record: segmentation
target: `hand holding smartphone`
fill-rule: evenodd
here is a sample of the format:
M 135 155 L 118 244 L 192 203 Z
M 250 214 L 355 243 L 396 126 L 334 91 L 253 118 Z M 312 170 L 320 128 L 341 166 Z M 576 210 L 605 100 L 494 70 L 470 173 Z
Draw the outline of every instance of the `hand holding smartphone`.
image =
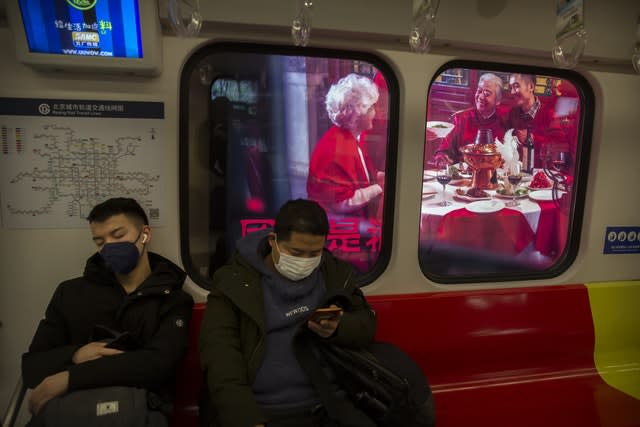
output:
M 311 316 L 309 320 L 318 323 L 322 320 L 335 320 L 339 317 L 342 312 L 342 308 L 334 306 L 332 307 L 324 307 L 316 309 L 314 313 Z
M 105 348 L 110 348 L 119 350 L 123 351 L 132 350 L 137 347 L 135 340 L 128 332 L 123 332 L 114 339 L 110 340 L 105 346 Z

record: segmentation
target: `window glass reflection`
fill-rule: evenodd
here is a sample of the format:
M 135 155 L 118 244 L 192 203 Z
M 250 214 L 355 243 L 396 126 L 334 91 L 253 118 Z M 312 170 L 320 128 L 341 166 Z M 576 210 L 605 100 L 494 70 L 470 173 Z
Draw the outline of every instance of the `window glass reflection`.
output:
M 327 211 L 332 226 L 326 247 L 338 257 L 351 262 L 361 274 L 371 271 L 378 261 L 383 245 L 383 210 L 387 169 L 389 96 L 387 78 L 375 64 L 360 59 L 216 51 L 200 60 L 213 70 L 214 78 L 209 88 L 208 115 L 205 124 L 209 138 L 188 138 L 188 175 L 189 243 L 194 267 L 208 277 L 230 257 L 238 237 L 272 226 L 277 209 L 288 199 L 309 198 L 318 201 Z M 206 170 L 198 172 L 198 167 L 202 165 L 206 157 Z

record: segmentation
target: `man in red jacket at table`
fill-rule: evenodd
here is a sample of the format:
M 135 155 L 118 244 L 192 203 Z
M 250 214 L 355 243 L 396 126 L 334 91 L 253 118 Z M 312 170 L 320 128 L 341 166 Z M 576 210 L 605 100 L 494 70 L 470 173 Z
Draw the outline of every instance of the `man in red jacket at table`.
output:
M 514 128 L 513 135 L 517 137 L 521 145 L 528 139 L 532 139 L 534 150 L 534 167 L 543 168 L 543 159 L 547 154 L 548 150 L 568 153 L 569 149 L 567 138 L 552 107 L 544 104 L 535 94 L 535 76 L 526 74 L 511 74 L 510 79 L 510 91 L 515 103 L 508 116 L 507 123 L 508 128 Z M 521 146 L 519 150 L 520 158 L 522 158 Z
M 446 161 L 448 164 L 461 162 L 463 158 L 460 148 L 465 145 L 474 143 L 478 129 L 491 129 L 493 137 L 491 143 L 496 137 L 502 141 L 506 130 L 504 121 L 496 110 L 502 98 L 502 80 L 493 73 L 485 73 L 479 78 L 478 85 L 474 98 L 475 107 L 456 112 L 451 116 L 455 126 L 451 133 L 445 137 L 436 151 L 434 158 L 436 164 Z

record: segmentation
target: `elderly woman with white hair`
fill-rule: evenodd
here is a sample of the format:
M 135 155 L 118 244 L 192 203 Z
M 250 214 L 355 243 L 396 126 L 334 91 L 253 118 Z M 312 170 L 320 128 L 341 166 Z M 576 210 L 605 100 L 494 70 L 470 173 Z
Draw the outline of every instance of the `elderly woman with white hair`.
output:
M 318 142 L 311 157 L 307 187 L 308 196 L 322 205 L 329 213 L 372 218 L 377 214 L 377 207 L 371 206 L 371 202 L 379 198 L 383 192 L 384 173 L 375 170 L 368 155 L 365 142 L 365 132 L 371 129 L 375 113 L 374 105 L 379 97 L 378 89 L 371 79 L 357 74 L 349 74 L 331 87 L 326 96 L 326 109 L 333 124 Z

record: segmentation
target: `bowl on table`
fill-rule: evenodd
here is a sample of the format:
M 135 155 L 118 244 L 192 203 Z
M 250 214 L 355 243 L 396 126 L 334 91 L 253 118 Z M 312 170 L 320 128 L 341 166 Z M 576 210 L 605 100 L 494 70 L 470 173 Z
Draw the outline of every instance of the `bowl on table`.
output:
M 454 125 L 451 123 L 440 121 L 427 121 L 426 125 L 427 133 L 427 137 L 429 140 L 429 133 L 435 134 L 435 138 L 443 138 L 447 136 L 453 129 Z

